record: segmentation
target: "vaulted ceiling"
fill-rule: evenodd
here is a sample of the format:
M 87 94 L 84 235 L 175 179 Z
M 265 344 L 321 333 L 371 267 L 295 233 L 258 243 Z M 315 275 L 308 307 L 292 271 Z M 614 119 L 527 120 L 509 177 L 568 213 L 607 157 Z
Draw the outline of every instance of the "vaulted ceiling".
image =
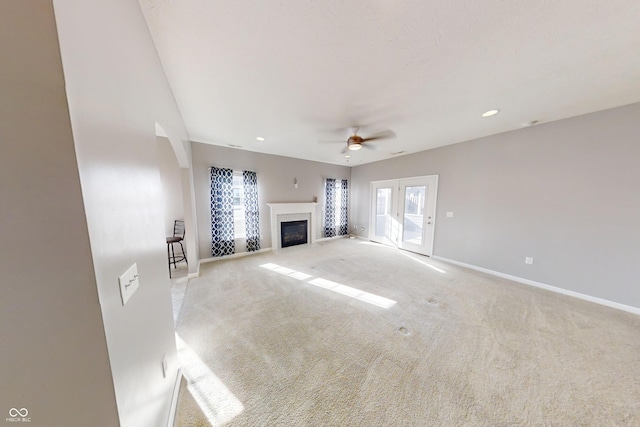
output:
M 351 166 L 517 129 L 533 121 L 543 123 L 640 101 L 640 0 L 459 0 L 445 1 L 423 0 L 232 0 L 139 0 L 189 134 L 194 141 Z M 371 142 L 374 149 L 354 151 L 348 160 L 342 153 L 353 126 L 358 125 L 363 138 L 387 129 L 393 131 L 395 138 Z M 498 108 L 500 113 L 484 119 L 482 112 Z M 319 143 L 325 140 L 345 141 L 341 143 Z

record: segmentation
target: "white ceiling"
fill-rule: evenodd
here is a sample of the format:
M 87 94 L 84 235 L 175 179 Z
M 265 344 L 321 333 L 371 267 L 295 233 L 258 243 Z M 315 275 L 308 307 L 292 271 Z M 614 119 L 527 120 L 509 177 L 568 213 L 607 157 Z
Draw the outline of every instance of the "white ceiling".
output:
M 392 157 L 393 152 L 404 151 L 409 153 L 520 128 L 524 123 L 536 120 L 542 123 L 640 101 L 640 1 L 636 0 L 409 0 L 231 0 L 139 0 L 175 97 L 192 140 L 217 145 L 238 145 L 243 149 L 339 164 L 355 165 Z M 398 137 L 377 143 L 379 151 L 361 150 L 352 154 L 349 164 L 341 153 L 344 144 L 318 144 L 318 140 L 347 140 L 352 125 L 360 125 L 362 137 L 390 128 Z M 497 116 L 482 118 L 482 112 L 494 108 L 502 110 Z M 256 136 L 267 138 L 258 143 Z

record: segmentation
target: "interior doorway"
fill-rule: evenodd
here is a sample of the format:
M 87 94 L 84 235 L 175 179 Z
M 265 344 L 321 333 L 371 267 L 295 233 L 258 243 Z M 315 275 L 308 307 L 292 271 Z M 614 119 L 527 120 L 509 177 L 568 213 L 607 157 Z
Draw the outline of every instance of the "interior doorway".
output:
M 435 225 L 435 212 L 437 196 L 438 175 L 427 176 L 371 182 L 371 204 L 370 233 L 369 237 L 371 241 L 394 246 L 403 249 L 429 256 L 432 256 Z
M 184 200 L 182 181 L 182 172 L 173 148 L 169 140 L 163 137 L 157 137 L 158 168 L 159 172 L 164 215 L 164 231 L 167 238 L 176 236 L 175 220 L 179 220 L 183 221 L 180 230 L 184 230 L 185 219 Z M 183 260 L 175 264 L 169 263 L 167 274 L 170 278 L 175 280 L 188 277 L 188 264 Z M 180 244 L 175 244 L 167 247 L 167 257 L 169 257 L 169 251 L 172 250 L 179 260 L 185 254 L 188 259 L 190 255 L 186 249 L 186 240 Z

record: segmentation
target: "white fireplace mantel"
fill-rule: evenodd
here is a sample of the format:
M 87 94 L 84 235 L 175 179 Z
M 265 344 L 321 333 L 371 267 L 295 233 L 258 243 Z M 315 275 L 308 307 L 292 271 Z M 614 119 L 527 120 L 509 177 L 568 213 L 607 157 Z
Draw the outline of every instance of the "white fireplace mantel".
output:
M 318 225 L 317 220 L 317 202 L 307 202 L 303 203 L 270 203 L 266 204 L 270 207 L 271 218 L 270 222 L 271 226 L 272 249 L 281 249 L 280 234 L 280 228 L 278 218 L 278 216 L 297 214 L 309 214 L 309 220 L 308 228 L 309 238 L 309 244 L 313 243 L 316 239 L 316 229 Z

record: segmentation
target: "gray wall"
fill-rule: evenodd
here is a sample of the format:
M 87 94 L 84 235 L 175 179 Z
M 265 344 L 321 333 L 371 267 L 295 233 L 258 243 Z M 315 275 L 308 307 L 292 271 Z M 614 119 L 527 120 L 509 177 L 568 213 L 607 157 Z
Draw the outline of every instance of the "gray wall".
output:
M 628 106 L 550 123 L 370 164 L 354 167 L 352 171 L 351 223 L 368 224 L 363 235 L 368 236 L 370 193 L 370 182 L 376 180 L 435 174 L 439 176 L 434 255 L 640 308 L 640 294 L 637 285 L 640 274 L 640 174 L 640 103 Z M 525 255 L 534 258 L 534 265 L 524 265 Z M 446 218 L 446 211 L 454 212 L 454 218 Z
M 98 292 L 106 336 L 120 423 L 123 427 L 166 426 L 178 367 L 166 256 L 165 229 L 155 126 L 156 121 L 170 135 L 187 141 L 186 132 L 166 79 L 138 2 L 130 0 L 104 0 L 87 2 L 82 0 L 54 0 L 69 107 Z M 118 278 L 133 262 L 138 264 L 140 287 L 124 308 L 121 303 Z M 163 377 L 162 362 L 165 353 L 168 359 L 167 378 Z M 69 418 L 77 404 L 65 407 Z M 67 380 L 76 381 L 77 374 Z M 75 424 L 72 417 L 66 424 Z
M 210 175 L 209 166 L 229 168 L 236 170 L 249 170 L 257 172 L 260 208 L 261 248 L 271 247 L 270 222 L 270 213 L 267 203 L 302 202 L 312 202 L 315 195 L 320 206 L 323 201 L 324 178 L 350 179 L 350 168 L 342 166 L 259 153 L 199 143 L 192 143 L 193 171 L 198 225 L 200 254 L 201 258 L 210 258 L 211 252 Z M 236 245 L 236 252 L 244 252 L 246 248 Z M 298 181 L 298 188 L 295 190 L 293 183 L 295 177 Z M 315 235 L 320 237 L 320 223 Z
M 0 287 L 2 291 L 0 308 L 0 419 L 8 417 L 10 408 L 28 408 L 32 426 L 117 426 L 118 417 L 92 257 L 79 179 L 53 11 L 51 0 L 0 1 L 0 219 L 0 235 L 5 249 L 0 257 Z
M 164 223 L 165 235 L 170 237 L 173 233 L 174 221 L 180 219 L 184 220 L 184 206 L 182 188 L 182 174 L 172 146 L 169 140 L 164 137 L 157 137 L 159 170 L 161 182 L 161 192 L 163 201 Z

